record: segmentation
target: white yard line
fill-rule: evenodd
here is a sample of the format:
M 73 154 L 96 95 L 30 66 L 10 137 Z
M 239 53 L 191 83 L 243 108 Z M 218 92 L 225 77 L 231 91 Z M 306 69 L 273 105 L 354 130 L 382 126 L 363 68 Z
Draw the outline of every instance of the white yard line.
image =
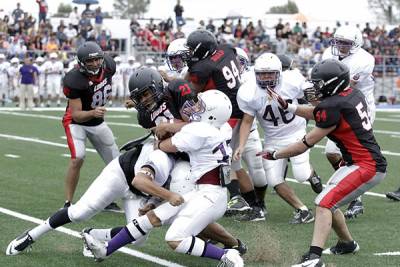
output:
M 176 263 L 159 258 L 151 255 L 127 248 L 122 248 L 117 251 L 148 261 L 155 263 L 162 266 L 175 267 L 185 267 Z M 43 223 L 43 220 L 24 214 L 0 207 L 0 212 L 7 215 L 38 224 Z M 59 227 L 55 229 L 55 230 L 65 234 L 79 238 L 81 238 L 79 232 L 63 227 Z
M 374 253 L 374 255 L 379 256 L 400 256 L 400 251 L 396 251 L 394 252 L 390 252 L 378 253 Z
M 14 158 L 20 158 L 20 156 L 19 155 L 11 154 L 4 154 L 5 157 Z

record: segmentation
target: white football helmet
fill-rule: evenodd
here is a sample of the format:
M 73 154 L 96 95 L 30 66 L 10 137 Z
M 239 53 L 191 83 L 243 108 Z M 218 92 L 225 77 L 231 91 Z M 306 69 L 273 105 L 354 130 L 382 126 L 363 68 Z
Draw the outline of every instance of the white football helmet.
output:
M 335 33 L 331 41 L 331 50 L 333 55 L 338 56 L 345 57 L 356 52 L 360 49 L 363 44 L 363 39 L 361 31 L 355 27 L 346 25 L 338 28 Z
M 240 66 L 240 74 L 244 73 L 243 72 L 248 70 L 249 68 L 250 61 L 248 56 L 247 53 L 241 48 L 237 47 L 235 48 L 237 55 L 237 56 Z
M 199 100 L 195 103 L 194 101 L 188 101 L 182 106 L 181 111 L 182 115 L 187 118 L 191 121 L 204 122 L 209 124 L 217 128 L 219 128 L 228 121 L 232 113 L 232 105 L 230 99 L 222 92 L 218 90 L 213 89 L 198 94 L 197 99 Z
M 57 53 L 54 52 L 50 54 L 49 57 L 50 59 L 54 59 L 52 58 L 56 59 L 58 58 L 58 57 Z
M 255 61 L 254 69 L 257 83 L 262 89 L 274 88 L 279 84 L 282 71 L 282 64 L 279 58 L 275 54 L 269 53 L 262 53 Z
M 178 193 L 182 195 L 193 190 L 195 186 L 195 182 L 190 179 L 190 163 L 186 161 L 178 161 L 175 165 L 173 169 L 170 174 L 171 178 L 170 184 L 169 186 L 169 190 L 173 192 Z
M 121 63 L 122 61 L 121 57 L 117 56 L 114 58 L 114 61 L 117 63 Z
M 19 63 L 19 59 L 17 57 L 13 57 L 10 62 L 12 64 L 18 64 Z
M 127 59 L 130 64 L 134 64 L 132 63 L 136 61 L 134 56 L 129 56 L 128 59 Z
M 190 52 L 186 46 L 185 45 L 188 39 L 184 38 L 180 38 L 171 42 L 169 46 L 168 47 L 166 56 L 167 58 L 167 63 L 170 70 L 180 72 L 186 65 L 186 61 L 190 59 Z
M 36 58 L 36 63 L 40 64 L 44 62 L 45 61 L 43 57 L 40 56 Z

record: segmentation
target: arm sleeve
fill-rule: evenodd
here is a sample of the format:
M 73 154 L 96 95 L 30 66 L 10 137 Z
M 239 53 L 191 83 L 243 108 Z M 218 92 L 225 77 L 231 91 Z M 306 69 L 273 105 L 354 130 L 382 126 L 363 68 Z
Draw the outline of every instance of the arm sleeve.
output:
M 201 62 L 200 62 L 196 64 L 191 68 L 189 70 L 189 77 L 191 82 L 195 84 L 206 84 L 209 79 L 211 75 L 211 69 Z
M 328 128 L 330 127 L 338 124 L 340 120 L 340 109 L 336 107 L 330 107 L 322 104 L 324 103 L 322 101 L 321 103 L 317 105 L 313 112 L 316 123 L 316 126 L 320 128 Z
M 66 86 L 63 87 L 63 92 L 65 96 L 69 99 L 75 99 L 80 98 L 80 94 L 79 90 L 73 89 Z
M 138 110 L 137 115 L 137 117 L 139 125 L 141 125 L 143 128 L 148 129 L 156 126 L 156 124 L 155 123 L 151 121 L 150 114 L 146 112 L 139 112 Z

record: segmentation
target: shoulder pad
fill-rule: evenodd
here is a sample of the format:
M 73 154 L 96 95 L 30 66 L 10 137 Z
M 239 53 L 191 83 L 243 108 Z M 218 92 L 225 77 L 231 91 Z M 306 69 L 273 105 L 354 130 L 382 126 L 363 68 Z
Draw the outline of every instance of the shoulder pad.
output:
M 88 87 L 88 78 L 78 70 L 79 69 L 74 68 L 65 75 L 63 82 L 64 86 L 65 86 L 71 89 L 86 90 Z
M 116 71 L 116 64 L 113 58 L 108 55 L 104 55 L 105 67 L 106 72 L 112 73 L 110 74 L 113 75 Z

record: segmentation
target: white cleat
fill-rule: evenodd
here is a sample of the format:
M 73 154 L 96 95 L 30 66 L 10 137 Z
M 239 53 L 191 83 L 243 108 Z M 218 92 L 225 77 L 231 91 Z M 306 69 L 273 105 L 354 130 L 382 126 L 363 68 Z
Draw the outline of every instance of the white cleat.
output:
M 222 257 L 220 263 L 216 266 L 219 267 L 243 267 L 244 265 L 243 259 L 241 257 L 238 251 L 234 249 L 227 249 L 225 253 Z
M 95 260 L 99 262 L 104 260 L 107 256 L 106 254 L 107 252 L 107 248 L 106 243 L 100 241 L 92 237 L 90 234 L 86 233 L 82 233 L 82 238 L 87 248 L 92 254 Z
M 7 247 L 6 251 L 6 255 L 10 255 L 11 256 L 16 255 L 28 248 L 31 248 L 31 246 L 34 242 L 30 235 L 28 234 L 29 230 L 28 230 L 24 232 L 19 236 L 15 239 L 11 241 Z

